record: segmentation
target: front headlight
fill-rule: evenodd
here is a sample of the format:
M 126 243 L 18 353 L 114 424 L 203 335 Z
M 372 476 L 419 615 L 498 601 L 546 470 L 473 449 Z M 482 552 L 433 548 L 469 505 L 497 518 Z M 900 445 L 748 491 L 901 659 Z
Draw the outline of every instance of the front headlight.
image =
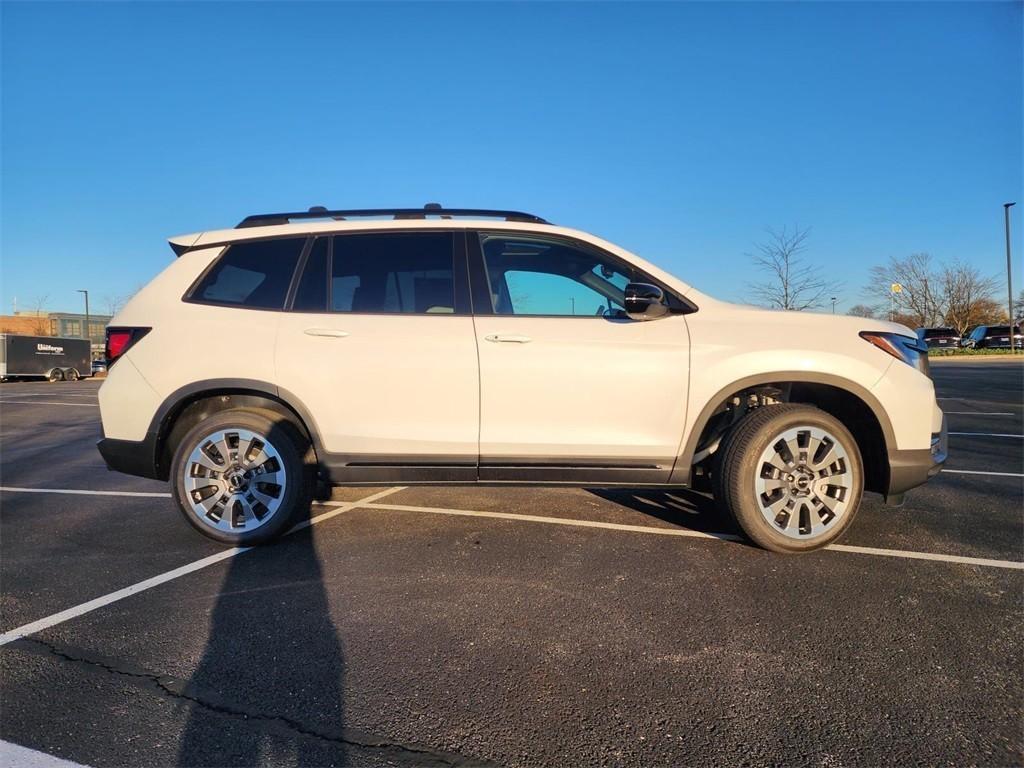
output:
M 858 335 L 880 349 L 905 363 L 914 367 L 926 375 L 930 375 L 928 356 L 928 349 L 925 343 L 914 337 L 909 337 L 894 333 L 867 331 L 863 331 Z

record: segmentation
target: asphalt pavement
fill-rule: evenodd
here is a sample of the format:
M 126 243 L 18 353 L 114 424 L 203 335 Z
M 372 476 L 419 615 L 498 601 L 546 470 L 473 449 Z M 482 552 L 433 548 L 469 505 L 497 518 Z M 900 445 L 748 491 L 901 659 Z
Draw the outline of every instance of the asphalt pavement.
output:
M 192 531 L 173 507 L 166 484 L 107 472 L 93 445 L 99 434 L 97 381 L 3 384 L 0 395 L 0 740 L 50 756 L 92 766 L 393 765 L 625 766 L 680 765 L 1021 765 L 1024 761 L 1024 365 L 936 362 L 932 372 L 952 431 L 948 469 L 894 510 L 869 495 L 842 546 L 801 557 L 770 554 L 743 543 L 706 497 L 690 492 L 515 488 L 337 488 L 330 503 L 313 508 L 313 524 L 269 547 L 227 551 Z

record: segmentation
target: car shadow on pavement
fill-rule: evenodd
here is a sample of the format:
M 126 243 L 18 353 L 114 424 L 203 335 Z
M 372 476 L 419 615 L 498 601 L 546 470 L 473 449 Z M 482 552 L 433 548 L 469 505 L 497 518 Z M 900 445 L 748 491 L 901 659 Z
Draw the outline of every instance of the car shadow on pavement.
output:
M 720 533 L 739 536 L 739 530 L 728 514 L 718 509 L 710 496 L 686 489 L 659 490 L 655 489 L 587 489 L 595 496 L 682 528 L 705 533 Z
M 312 526 L 271 544 L 232 558 L 210 616 L 208 639 L 203 654 L 184 694 L 194 700 L 179 746 L 178 766 L 343 765 L 347 763 L 344 723 L 344 658 L 341 640 L 333 622 Z M 307 505 L 296 522 L 309 518 Z

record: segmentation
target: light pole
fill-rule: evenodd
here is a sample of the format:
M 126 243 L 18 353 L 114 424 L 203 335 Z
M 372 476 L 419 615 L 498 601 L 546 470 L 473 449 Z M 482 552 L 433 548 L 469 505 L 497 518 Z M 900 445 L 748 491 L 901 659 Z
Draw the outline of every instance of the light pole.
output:
M 834 297 L 831 297 L 832 311 L 833 316 L 835 313 L 835 308 L 837 300 L 837 297 L 832 296 Z
M 92 345 L 90 331 L 89 300 L 88 290 L 79 289 L 76 291 L 84 294 L 85 304 L 85 329 L 84 336 L 89 342 L 89 350 L 90 362 L 92 358 Z
M 1010 208 L 1015 205 L 1015 201 L 1003 204 L 1004 210 L 1005 235 L 1007 266 L 1008 309 L 1009 329 L 1010 353 L 1014 355 L 1015 349 L 1013 305 L 1012 278 L 1011 246 L 1010 233 Z

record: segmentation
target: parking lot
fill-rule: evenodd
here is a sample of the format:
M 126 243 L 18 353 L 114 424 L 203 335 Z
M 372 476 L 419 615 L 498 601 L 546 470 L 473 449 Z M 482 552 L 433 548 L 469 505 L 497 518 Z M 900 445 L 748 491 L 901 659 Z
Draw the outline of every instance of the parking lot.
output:
M 843 544 L 799 558 L 771 554 L 742 543 L 706 497 L 689 492 L 513 488 L 336 488 L 332 501 L 315 506 L 309 524 L 273 546 L 227 551 L 195 534 L 174 509 L 165 484 L 107 472 L 93 445 L 100 433 L 95 381 L 0 386 L 0 580 L 2 584 L 2 740 L 86 765 L 767 765 L 1019 765 L 1024 759 L 1024 509 L 1024 367 L 1018 363 L 936 362 L 932 369 L 951 430 L 948 469 L 896 509 L 869 495 Z

